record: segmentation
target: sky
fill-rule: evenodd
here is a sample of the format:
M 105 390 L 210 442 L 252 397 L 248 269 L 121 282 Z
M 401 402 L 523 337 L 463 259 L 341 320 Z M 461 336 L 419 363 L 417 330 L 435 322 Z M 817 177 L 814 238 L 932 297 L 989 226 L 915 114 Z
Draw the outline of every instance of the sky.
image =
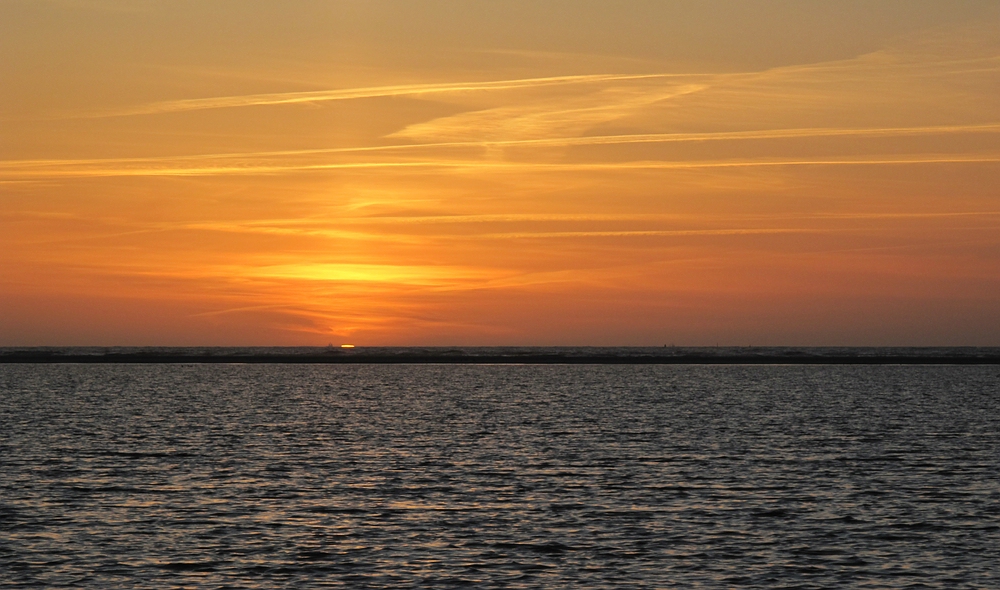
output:
M 2 0 L 0 9 L 0 346 L 69 345 L 894 345 L 901 346 L 1000 345 L 1000 2 L 985 0 Z

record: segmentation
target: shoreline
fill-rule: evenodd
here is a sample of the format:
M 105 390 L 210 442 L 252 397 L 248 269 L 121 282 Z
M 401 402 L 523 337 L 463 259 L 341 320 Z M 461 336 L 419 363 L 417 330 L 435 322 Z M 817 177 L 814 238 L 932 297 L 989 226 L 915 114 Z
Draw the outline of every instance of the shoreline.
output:
M 358 348 L 347 350 L 335 348 L 287 349 L 206 348 L 122 349 L 42 348 L 16 348 L 0 349 L 0 364 L 538 364 L 611 364 L 780 365 L 1000 365 L 1000 348 L 734 348 L 566 348 Z

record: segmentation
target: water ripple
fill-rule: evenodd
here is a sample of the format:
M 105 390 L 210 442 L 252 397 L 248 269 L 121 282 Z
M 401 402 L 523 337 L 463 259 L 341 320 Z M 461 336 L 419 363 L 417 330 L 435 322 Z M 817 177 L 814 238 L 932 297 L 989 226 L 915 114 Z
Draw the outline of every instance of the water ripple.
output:
M 322 586 L 360 588 L 464 587 L 531 588 L 573 587 L 976 588 L 1000 586 L 994 552 L 1000 544 L 1000 376 L 996 367 L 792 366 L 463 366 L 134 365 L 3 365 L 0 373 L 0 585 L 15 587 L 137 588 Z

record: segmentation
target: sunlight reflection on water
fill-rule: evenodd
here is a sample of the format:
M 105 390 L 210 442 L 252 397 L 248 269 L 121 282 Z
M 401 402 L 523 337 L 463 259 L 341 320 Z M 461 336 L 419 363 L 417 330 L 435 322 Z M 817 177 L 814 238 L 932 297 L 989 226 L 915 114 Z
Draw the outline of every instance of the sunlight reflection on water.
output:
M 993 553 L 1000 542 L 1000 380 L 997 367 L 791 366 L 593 366 L 0 365 L 0 582 L 14 586 L 132 587 L 325 585 L 351 587 L 483 586 L 488 587 L 719 587 L 746 585 L 774 587 L 982 587 L 997 583 Z

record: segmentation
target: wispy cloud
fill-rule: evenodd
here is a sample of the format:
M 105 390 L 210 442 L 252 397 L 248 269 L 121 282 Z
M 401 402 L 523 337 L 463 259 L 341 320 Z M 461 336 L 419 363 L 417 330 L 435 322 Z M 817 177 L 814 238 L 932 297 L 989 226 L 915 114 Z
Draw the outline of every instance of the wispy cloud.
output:
M 267 278 L 318 281 L 386 283 L 416 285 L 435 285 L 457 281 L 487 277 L 493 274 L 480 269 L 446 266 L 393 265 L 385 264 L 300 263 L 290 264 L 232 269 L 238 273 L 259 278 Z
M 476 238 L 499 239 L 554 239 L 577 238 L 609 238 L 632 237 L 668 237 L 713 236 L 759 235 L 826 233 L 839 230 L 808 228 L 728 228 L 724 229 L 659 230 L 588 231 L 519 232 L 482 234 L 477 234 Z
M 15 179 L 97 178 L 110 177 L 164 177 L 231 176 L 283 174 L 298 172 L 314 172 L 377 169 L 441 170 L 481 172 L 617 172 L 644 170 L 686 170 L 736 168 L 821 166 L 884 166 L 895 165 L 1000 163 L 1000 154 L 978 155 L 909 155 L 881 158 L 831 158 L 817 159 L 779 158 L 746 160 L 678 161 L 646 161 L 611 163 L 534 163 L 446 160 L 415 162 L 315 163 L 259 164 L 224 166 L 93 168 L 51 168 L 43 170 L 5 170 L 0 174 Z
M 648 161 L 617 163 L 573 164 L 552 164 L 522 165 L 527 169 L 560 171 L 617 171 L 640 170 L 683 170 L 727 168 L 782 167 L 811 166 L 870 166 L 939 164 L 1000 163 L 1000 154 L 972 155 L 925 155 L 905 155 L 896 157 L 876 158 L 855 157 L 816 159 L 781 158 L 746 160 L 691 161 Z
M 166 101 L 158 102 L 127 109 L 90 115 L 97 117 L 159 114 L 188 111 L 256 106 L 285 105 L 371 98 L 450 93 L 510 90 L 572 84 L 584 84 L 664 78 L 693 77 L 689 75 L 663 74 L 628 75 L 616 74 L 593 74 L 489 81 L 483 82 L 430 83 L 313 91 L 270 93 Z
M 332 213 L 328 218 L 305 219 L 272 219 L 249 221 L 238 224 L 200 224 L 185 226 L 197 229 L 225 231 L 255 231 L 308 232 L 319 231 L 331 225 L 358 225 L 375 226 L 405 224 L 512 224 L 535 223 L 579 223 L 640 222 L 644 223 L 711 222 L 727 223 L 768 220 L 892 220 L 988 217 L 1000 216 L 1000 211 L 945 211 L 941 212 L 871 212 L 843 213 L 727 215 L 643 213 L 619 214 L 585 213 L 565 214 L 542 213 L 478 214 L 439 214 L 346 216 L 339 213 Z M 332 237 L 353 237 L 352 232 L 336 233 Z M 385 235 L 381 229 L 375 236 Z M 357 234 L 364 237 L 370 234 Z
M 557 169 L 562 168 L 601 169 L 658 168 L 704 168 L 713 167 L 876 164 L 994 162 L 997 155 L 923 155 L 868 159 L 860 158 L 801 160 L 792 158 L 767 160 L 689 162 L 635 162 L 595 164 L 523 163 L 479 159 L 478 154 L 470 154 L 468 158 L 446 160 L 429 156 L 390 161 L 339 162 L 317 161 L 313 158 L 326 155 L 375 154 L 452 148 L 537 147 L 541 148 L 666 143 L 709 142 L 849 137 L 895 137 L 1000 133 L 1000 123 L 983 124 L 872 128 L 807 128 L 705 133 L 672 133 L 569 137 L 490 141 L 467 141 L 364 147 L 209 154 L 174 157 L 28 160 L 0 162 L 0 183 L 24 183 L 41 179 L 132 176 L 200 176 L 283 173 L 299 171 L 382 168 L 478 168 Z
M 660 82 L 649 86 L 630 87 L 620 86 L 604 88 L 598 91 L 539 101 L 525 101 L 521 104 L 468 112 L 411 125 L 389 136 L 416 140 L 457 139 L 477 138 L 486 141 L 493 139 L 503 141 L 540 138 L 579 133 L 600 124 L 620 119 L 657 103 L 707 90 L 710 86 L 703 84 L 681 84 Z

